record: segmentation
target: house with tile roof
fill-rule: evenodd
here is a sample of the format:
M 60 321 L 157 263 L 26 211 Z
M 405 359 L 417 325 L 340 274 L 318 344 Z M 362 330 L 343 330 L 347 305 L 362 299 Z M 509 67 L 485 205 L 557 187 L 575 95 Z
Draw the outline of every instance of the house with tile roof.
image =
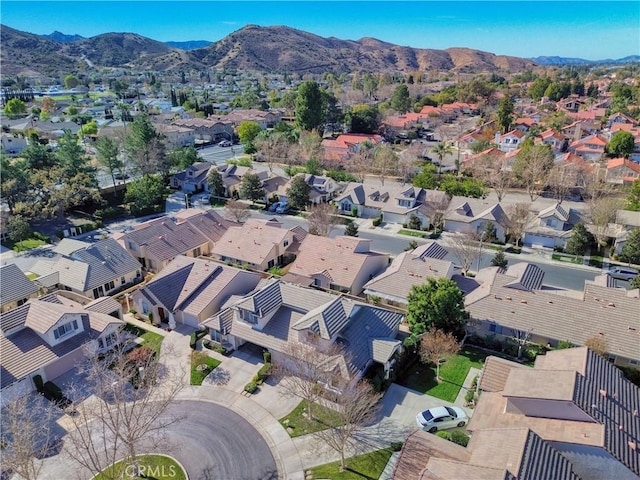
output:
M 388 304 L 407 308 L 407 298 L 412 286 L 426 283 L 427 279 L 432 278 L 437 280 L 441 278 L 451 279 L 456 272 L 453 262 L 444 259 L 448 254 L 447 250 L 434 241 L 430 241 L 413 250 L 400 253 L 386 270 L 373 278 L 366 283 L 364 293 L 370 297 L 378 297 Z
M 200 140 L 201 141 L 215 143 L 225 139 L 230 140 L 233 136 L 234 132 L 232 123 L 227 121 L 217 121 L 209 119 L 191 118 L 185 119 L 176 119 L 172 121 L 172 125 L 187 128 L 193 131 L 195 135 L 196 141 Z
M 599 161 L 605 152 L 605 148 L 607 144 L 607 139 L 603 136 L 597 133 L 593 134 L 570 143 L 568 147 L 568 151 L 577 155 L 580 156 L 587 161 Z
M 520 148 L 520 144 L 524 141 L 525 137 L 525 133 L 518 129 L 514 129 L 504 134 L 500 134 L 499 132 L 495 134 L 494 142 L 502 152 L 510 152 L 519 148 Z
M 385 140 L 381 135 L 375 134 L 363 134 L 349 133 L 347 134 L 342 134 L 335 138 L 327 139 L 322 139 L 322 146 L 324 150 L 326 160 L 340 164 L 349 159 L 350 156 L 358 152 L 360 148 L 360 144 L 367 142 L 377 146 Z
M 29 298 L 37 298 L 39 290 L 37 285 L 33 282 L 14 264 L 0 265 L 0 312 L 4 312 L 12 309 L 26 303 Z
M 481 235 L 485 230 L 487 222 L 492 222 L 496 230 L 496 236 L 499 241 L 505 241 L 506 231 L 509 219 L 499 203 L 489 201 L 485 199 L 478 199 L 456 196 L 454 196 L 449 203 L 449 207 L 444 216 L 444 230 L 448 232 L 457 233 L 463 233 L 475 235 Z
M 371 251 L 370 246 L 371 240 L 346 236 L 339 236 L 332 238 L 313 235 L 307 235 L 301 243 L 295 260 L 290 266 L 283 280 L 308 286 L 334 290 L 355 295 L 360 295 L 366 282 L 379 273 L 388 265 L 389 254 Z
M 584 345 L 588 339 L 596 337 L 605 341 L 608 346 L 608 357 L 611 362 L 623 366 L 637 366 L 640 361 L 640 315 L 640 289 L 625 290 L 614 286 L 614 281 L 607 275 L 600 275 L 593 281 L 586 281 L 583 292 L 559 290 L 543 286 L 544 272 L 538 267 L 526 262 L 510 265 L 506 272 L 494 267 L 482 269 L 475 279 L 481 285 L 465 297 L 465 304 L 472 320 L 471 327 L 479 336 L 495 335 L 501 338 L 512 337 L 516 331 L 530 332 L 532 342 L 555 346 L 561 341 L 569 341 L 576 345 Z
M 388 373 L 394 362 L 394 356 L 401 348 L 401 342 L 395 338 L 404 315 L 391 310 L 357 301 L 346 297 L 273 279 L 258 287 L 253 293 L 229 302 L 220 312 L 205 323 L 213 340 L 236 348 L 245 343 L 252 343 L 271 351 L 274 363 L 286 357 L 287 343 L 316 341 L 328 344 L 339 343 L 343 346 L 345 354 L 342 358 L 327 359 L 328 365 L 335 366 L 344 377 L 360 377 L 371 364 L 380 363 Z
M 76 366 L 86 356 L 85 344 L 91 343 L 93 352 L 107 351 L 116 339 L 116 333 L 124 324 L 120 305 L 111 299 L 110 311 L 116 303 L 116 311 L 111 314 L 103 313 L 106 305 L 102 302 L 89 302 L 90 299 L 62 291 L 35 299 L 30 299 L 19 307 L 0 314 L 0 350 L 2 354 L 2 364 L 0 370 L 0 402 L 3 406 L 9 401 L 35 390 L 34 377 L 40 375 L 43 381 L 53 380 Z
M 548 129 L 540 133 L 538 142 L 545 145 L 549 145 L 554 153 L 557 154 L 561 152 L 566 148 L 567 144 L 566 138 L 563 133 L 558 132 L 552 129 Z
M 136 283 L 142 280 L 141 270 L 142 266 L 138 260 L 112 238 L 108 238 L 92 244 L 72 239 L 64 238 L 57 245 L 46 250 L 47 254 L 42 253 L 39 259 L 29 267 L 29 273 L 36 275 L 34 282 L 46 289 L 54 287 L 68 290 L 93 299 L 109 295 L 118 290 Z
M 632 230 L 636 229 L 640 229 L 640 212 L 627 210 L 618 210 L 616 214 L 615 227 L 616 227 L 614 245 L 614 252 L 619 255 L 627 241 Z
M 542 210 L 537 215 L 529 224 L 525 230 L 522 241 L 524 245 L 549 248 L 558 247 L 564 247 L 571 236 L 573 227 L 577 224 L 581 222 L 581 215 L 577 210 L 570 208 L 565 208 L 561 204 L 557 203 Z
M 403 447 L 393 474 L 395 480 L 423 479 L 452 480 L 463 478 L 536 480 L 563 479 L 571 480 L 636 479 L 640 473 L 640 456 L 638 452 L 640 392 L 618 369 L 586 347 L 553 351 L 537 358 L 534 368 L 523 367 L 517 363 L 488 357 L 478 383 L 483 391 L 467 429 L 473 433 L 468 446 L 462 449 L 454 445 L 447 448 L 438 437 L 419 430 L 409 436 Z
M 608 159 L 607 165 L 606 182 L 609 183 L 618 184 L 631 183 L 640 177 L 640 164 L 624 158 Z
M 179 255 L 194 257 L 209 254 L 215 243 L 219 241 L 228 228 L 238 224 L 225 219 L 213 210 L 202 211 L 191 209 L 178 215 L 175 220 L 168 217 L 163 217 L 145 222 L 135 226 L 134 230 L 117 236 L 117 241 L 140 262 L 147 271 L 158 272 L 174 258 Z M 193 216 L 188 212 L 197 212 Z
M 343 214 L 351 214 L 355 211 L 357 217 L 372 218 L 382 216 L 385 222 L 403 224 L 407 224 L 413 214 L 420 220 L 423 227 L 430 226 L 434 209 L 443 210 L 448 203 L 449 198 L 445 192 L 434 190 L 428 190 L 412 186 L 398 186 L 389 185 L 381 187 L 353 182 L 347 185 L 342 193 L 336 197 L 334 201 Z
M 276 124 L 281 121 L 284 115 L 282 111 L 275 109 L 271 109 L 266 111 L 255 109 L 235 109 L 224 115 L 217 115 L 209 116 L 208 120 L 216 122 L 230 123 L 237 128 L 242 122 L 249 121 L 256 122 L 263 130 L 275 127 Z
M 303 229 L 299 228 L 286 229 L 276 218 L 265 220 L 251 218 L 241 225 L 228 228 L 211 251 L 211 256 L 222 262 L 246 266 L 254 270 L 264 271 L 276 266 L 280 266 L 290 261 L 297 250 L 306 233 Z
M 261 278 L 259 274 L 217 263 L 211 260 L 180 255 L 175 258 L 157 275 L 143 287 L 132 294 L 133 306 L 139 313 L 148 316 L 151 312 L 153 321 L 157 323 L 167 323 L 174 326 L 179 323 L 197 328 L 208 318 L 219 311 L 224 302 L 233 295 L 243 295 L 252 291 L 258 284 Z
M 588 136 L 595 134 L 599 130 L 598 126 L 594 123 L 586 121 L 582 121 L 578 120 L 562 128 L 561 131 L 566 137 L 574 141 L 579 140 Z
M 175 124 L 154 123 L 154 127 L 158 133 L 162 134 L 165 138 L 166 145 L 169 150 L 178 149 L 183 147 L 194 146 L 196 138 L 195 133 L 192 129 L 183 127 Z

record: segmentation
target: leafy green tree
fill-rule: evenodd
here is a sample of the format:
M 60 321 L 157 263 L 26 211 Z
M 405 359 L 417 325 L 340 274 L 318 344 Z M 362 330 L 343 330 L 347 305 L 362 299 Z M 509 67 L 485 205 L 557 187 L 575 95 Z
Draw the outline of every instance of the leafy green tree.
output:
M 409 221 L 406 226 L 410 229 L 416 230 L 420 230 L 422 227 L 422 223 L 419 217 L 414 214 L 412 214 L 409 219 Z
M 626 242 L 622 249 L 620 256 L 621 261 L 630 263 L 640 265 L 640 228 L 634 228 L 629 234 Z
M 344 234 L 347 236 L 358 237 L 358 227 L 357 223 L 353 222 L 349 222 L 346 227 L 345 230 Z
M 595 242 L 593 236 L 582 223 L 579 223 L 574 226 L 571 237 L 567 242 L 565 249 L 566 252 L 573 255 L 584 255 L 589 247 Z
M 470 145 L 470 149 L 473 154 L 477 154 L 489 149 L 490 148 L 495 146 L 495 144 L 487 140 L 479 140 L 474 142 Z
M 392 95 L 390 102 L 392 108 L 401 114 L 408 112 L 411 108 L 411 100 L 409 90 L 406 84 L 399 84 L 395 89 Z
M 260 126 L 257 122 L 251 121 L 244 121 L 237 127 L 237 132 L 241 143 L 245 144 L 248 143 L 252 143 L 261 131 L 262 130 Z
M 504 251 L 501 247 L 496 253 L 492 259 L 491 262 L 492 266 L 498 266 L 496 267 L 506 268 L 508 264 L 508 260 L 505 255 Z
M 102 199 L 96 187 L 95 176 L 81 169 L 74 172 L 61 166 L 57 166 L 48 169 L 38 170 L 32 173 L 29 179 L 34 198 L 37 198 L 37 203 L 31 204 L 31 214 L 43 218 L 53 217 L 62 218 L 66 212 L 72 208 L 90 203 L 100 203 Z
M 482 181 L 478 179 L 469 177 L 460 177 L 453 175 L 446 175 L 441 180 L 439 184 L 439 188 L 451 196 L 467 196 L 475 198 L 485 198 L 487 191 L 486 187 Z
M 306 173 L 307 173 L 311 175 L 322 175 L 323 171 L 323 167 L 321 163 L 317 160 L 313 158 L 312 158 L 305 163 L 305 167 Z
M 73 74 L 69 74 L 64 77 L 64 85 L 66 89 L 71 89 L 77 87 L 79 83 L 79 81 L 76 76 L 73 75 Z
M 166 196 L 163 178 L 159 175 L 149 175 L 133 180 L 127 184 L 124 201 L 132 203 L 132 213 L 136 215 L 144 212 L 157 211 L 161 209 Z
M 221 174 L 215 166 L 209 169 L 207 176 L 207 181 L 209 188 L 210 193 L 215 196 L 222 197 L 225 193 L 225 188 L 223 180 Z
M 453 280 L 445 278 L 435 279 L 429 278 L 426 283 L 412 286 L 407 298 L 408 302 L 406 319 L 409 325 L 412 337 L 416 338 L 432 328 L 437 328 L 447 333 L 451 333 L 460 339 L 464 334 L 464 329 L 470 315 L 464 310 L 464 294 Z
M 640 211 L 640 179 L 636 179 L 631 186 L 626 200 L 627 201 L 626 208 L 633 211 Z
M 26 160 L 27 165 L 29 169 L 37 170 L 49 168 L 55 165 L 56 161 L 53 153 L 49 152 L 46 146 L 36 142 L 29 142 L 26 148 L 21 152 L 21 156 Z
M 548 97 L 550 101 L 556 102 L 561 100 L 569 96 L 571 92 L 571 85 L 566 82 L 551 82 L 548 86 L 545 92 L 544 96 Z
M 301 83 L 298 88 L 295 103 L 295 108 L 296 124 L 300 129 L 309 131 L 317 129 L 324 123 L 324 97 L 320 88 L 317 82 L 308 80 Z
M 253 202 L 257 200 L 261 199 L 265 196 L 265 192 L 260 179 L 258 175 L 253 173 L 246 173 L 243 178 L 240 187 L 240 194 L 241 198 L 247 199 Z
M 82 173 L 91 176 L 95 176 L 95 169 L 91 166 L 83 148 L 80 144 L 77 137 L 69 130 L 64 130 L 64 134 L 58 143 L 59 147 L 55 154 L 56 160 L 62 171 L 63 178 L 70 178 Z M 94 180 L 94 183 L 97 187 L 97 183 Z
M 511 97 L 505 95 L 505 96 L 500 99 L 496 112 L 497 120 L 501 130 L 504 133 L 508 132 L 513 122 L 514 103 Z
M 376 105 L 355 105 L 347 113 L 345 119 L 346 122 L 349 127 L 349 131 L 353 133 L 361 133 L 370 134 L 374 133 L 378 130 L 380 123 L 380 114 Z
M 202 161 L 202 160 L 199 156 L 197 151 L 194 146 L 189 146 L 176 149 L 172 151 L 168 154 L 169 161 L 174 170 L 181 171 L 194 164 L 195 163 Z
M 640 275 L 639 275 L 635 277 L 630 281 L 630 287 L 633 288 L 640 288 Z
M 634 135 L 626 131 L 619 131 L 614 133 L 606 147 L 607 153 L 613 157 L 620 157 L 629 158 L 635 147 L 635 142 Z
M 98 126 L 96 122 L 92 120 L 86 123 L 82 124 L 79 133 L 78 131 L 80 137 L 89 136 L 94 136 L 98 134 Z
M 435 189 L 438 185 L 438 181 L 436 175 L 436 169 L 435 165 L 431 164 L 427 164 L 422 168 L 421 172 L 416 175 L 413 179 L 412 184 L 417 187 L 427 189 Z
M 28 221 L 21 215 L 11 215 L 8 219 L 6 227 L 7 229 L 8 236 L 14 243 L 19 243 L 26 239 L 30 237 L 31 233 L 31 228 Z
M 30 174 L 28 164 L 24 159 L 17 159 L 13 160 L 0 153 L 0 195 L 7 204 L 9 208 L 9 212 L 13 214 L 16 206 L 19 202 L 23 202 L 26 198 L 29 188 L 29 176 Z
M 152 175 L 157 173 L 168 174 L 170 169 L 170 165 L 165 154 L 164 136 L 157 132 L 152 123 L 148 115 L 139 115 L 130 124 L 125 137 L 124 146 L 124 150 L 134 170 L 141 175 Z
M 440 142 L 432 148 L 431 152 L 438 157 L 439 162 L 439 166 L 441 166 L 445 157 L 453 152 L 453 146 L 445 142 Z
M 497 235 L 496 228 L 493 222 L 489 220 L 485 225 L 483 240 L 484 242 L 489 243 L 493 243 L 497 241 Z
M 119 145 L 112 137 L 103 136 L 97 139 L 95 144 L 97 160 L 104 167 L 108 170 L 113 182 L 114 190 L 114 194 L 116 191 L 116 180 L 115 176 L 119 173 L 122 174 L 123 164 L 122 160 L 119 157 Z
M 26 104 L 21 100 L 17 98 L 12 98 L 5 104 L 4 108 L 4 112 L 7 116 L 12 117 L 24 114 L 26 111 Z
M 290 185 L 286 192 L 288 201 L 291 206 L 297 209 L 303 209 L 309 201 L 309 196 L 311 188 L 306 181 L 304 175 L 301 174 L 296 176 L 291 180 Z

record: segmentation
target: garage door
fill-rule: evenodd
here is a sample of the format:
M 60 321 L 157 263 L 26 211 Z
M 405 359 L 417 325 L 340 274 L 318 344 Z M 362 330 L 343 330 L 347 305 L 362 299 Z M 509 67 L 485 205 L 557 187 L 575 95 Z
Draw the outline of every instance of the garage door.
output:
M 554 238 L 540 235 L 525 235 L 524 243 L 528 245 L 549 248 L 554 248 Z
M 79 365 L 85 357 L 83 353 L 83 349 L 80 348 L 44 367 L 45 380 L 52 380 Z

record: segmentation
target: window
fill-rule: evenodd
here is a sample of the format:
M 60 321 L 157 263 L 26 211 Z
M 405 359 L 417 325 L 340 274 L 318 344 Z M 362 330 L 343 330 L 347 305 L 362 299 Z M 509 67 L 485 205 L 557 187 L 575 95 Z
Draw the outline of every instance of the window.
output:
M 126 280 L 124 276 L 122 276 L 121 279 L 121 285 L 124 285 L 126 282 Z
M 267 265 L 268 270 L 269 269 L 273 267 L 274 267 L 275 263 L 275 260 L 272 259 L 271 261 L 270 259 Z
M 76 319 L 72 321 L 64 324 L 54 329 L 54 339 L 58 339 L 68 334 L 73 331 L 78 329 L 78 324 Z
M 222 339 L 222 335 L 219 331 L 211 329 L 210 332 L 210 336 L 213 342 L 214 341 L 220 343 L 221 343 Z
M 104 296 L 104 291 L 103 286 L 99 286 L 99 287 L 93 289 L 93 294 L 94 298 L 98 298 Z
M 496 333 L 498 334 L 502 334 L 502 330 L 503 330 L 502 326 L 493 323 L 491 324 L 490 325 L 490 332 Z
M 105 284 L 105 291 L 109 291 L 114 289 L 115 287 L 114 281 L 111 281 Z
M 26 304 L 27 298 L 24 298 L 17 301 L 17 306 L 20 306 L 24 304 L 25 302 Z
M 193 256 L 195 257 L 199 257 L 201 254 L 201 249 L 202 248 L 198 247 L 193 250 Z
M 284 247 L 287 247 L 289 244 L 289 240 L 287 239 L 288 240 L 284 240 Z
M 638 366 L 637 365 L 640 363 L 636 360 L 629 360 L 629 364 L 632 365 Z

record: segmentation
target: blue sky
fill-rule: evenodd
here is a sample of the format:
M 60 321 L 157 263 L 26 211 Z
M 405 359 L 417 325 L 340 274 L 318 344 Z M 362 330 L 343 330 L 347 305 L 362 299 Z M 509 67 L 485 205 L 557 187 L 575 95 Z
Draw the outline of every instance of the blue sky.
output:
M 10 27 L 37 34 L 47 34 L 57 30 L 67 34 L 77 34 L 87 37 L 110 32 L 133 32 L 159 41 L 218 40 L 247 24 L 270 25 L 286 25 L 320 35 L 355 40 L 366 36 L 401 45 L 423 48 L 467 47 L 500 54 L 527 57 L 546 55 L 594 59 L 616 58 L 640 54 L 640 2 L 636 0 L 619 2 L 609 1 L 452 1 L 322 1 L 261 1 L 137 1 L 70 1 L 66 2 L 2 0 L 0 4 L 0 22 Z

